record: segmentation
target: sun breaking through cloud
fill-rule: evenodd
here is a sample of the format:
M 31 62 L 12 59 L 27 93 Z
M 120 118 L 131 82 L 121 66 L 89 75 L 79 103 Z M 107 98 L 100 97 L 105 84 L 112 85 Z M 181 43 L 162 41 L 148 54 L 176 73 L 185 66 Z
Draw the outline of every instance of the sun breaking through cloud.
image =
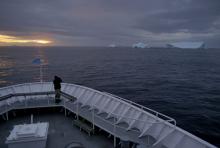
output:
M 46 40 L 32 39 L 33 40 L 29 39 L 23 39 L 13 36 L 5 35 L 1 35 L 0 33 L 0 43 L 4 43 L 8 44 L 13 43 L 11 44 L 20 43 L 24 44 L 27 43 L 31 43 L 44 44 L 48 44 L 52 43 L 52 41 Z

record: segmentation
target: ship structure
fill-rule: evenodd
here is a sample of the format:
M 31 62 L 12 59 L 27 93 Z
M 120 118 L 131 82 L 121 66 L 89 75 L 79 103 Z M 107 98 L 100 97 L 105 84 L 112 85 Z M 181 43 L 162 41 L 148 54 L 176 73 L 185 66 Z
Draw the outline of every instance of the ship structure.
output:
M 0 88 L 0 148 L 27 148 L 31 147 L 36 148 L 101 148 L 150 148 L 216 148 L 215 146 L 178 127 L 175 119 L 151 109 L 136 103 L 106 92 L 102 92 L 94 89 L 79 85 L 66 83 L 62 83 L 61 96 L 62 101 L 58 103 L 55 102 L 55 94 L 52 82 L 36 82 L 34 83 L 26 83 Z

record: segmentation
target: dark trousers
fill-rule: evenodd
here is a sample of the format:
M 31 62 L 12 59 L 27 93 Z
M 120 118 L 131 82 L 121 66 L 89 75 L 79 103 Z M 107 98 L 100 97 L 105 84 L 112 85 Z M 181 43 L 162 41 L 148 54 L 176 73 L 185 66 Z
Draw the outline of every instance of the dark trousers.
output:
M 60 89 L 55 89 L 55 103 L 59 103 L 61 101 L 60 96 L 61 96 Z

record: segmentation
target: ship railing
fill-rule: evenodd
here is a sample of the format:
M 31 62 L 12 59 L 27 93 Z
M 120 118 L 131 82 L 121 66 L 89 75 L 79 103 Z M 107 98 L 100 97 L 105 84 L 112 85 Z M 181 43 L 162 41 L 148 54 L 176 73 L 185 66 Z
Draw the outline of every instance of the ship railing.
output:
M 112 130 L 107 129 L 103 126 L 104 127 L 100 126 L 99 128 L 103 129 L 110 134 L 110 136 L 112 135 L 114 139 L 114 148 L 116 145 L 116 137 L 120 137 L 120 139 L 127 141 L 125 140 L 129 140 L 125 137 L 125 139 L 123 136 L 117 135 L 116 130 L 121 129 L 125 131 L 130 131 L 134 133 L 132 134 L 136 134 L 138 138 L 138 134 L 139 136 L 140 134 L 142 132 L 137 129 L 132 128 L 128 130 L 128 128 L 121 125 L 117 123 L 117 118 L 114 117 L 113 120 L 113 122 L 109 120 L 107 120 L 104 118 L 98 115 L 93 112 L 92 116 L 93 118 L 93 123 L 92 121 L 93 127 L 94 130 L 94 118 L 97 118 L 102 121 L 112 126 L 113 127 Z M 150 146 L 150 135 L 145 135 L 147 138 L 147 140 L 145 144 L 148 144 L 146 145 Z M 144 121 L 140 121 L 148 124 L 156 124 L 156 122 L 152 123 Z M 133 139 L 129 139 L 131 142 L 132 140 Z M 138 121 L 135 119 L 134 119 L 134 120 Z M 132 141 L 134 142 L 135 142 L 137 141 Z
M 108 118 L 112 118 L 111 117 L 124 119 L 133 120 L 146 123 L 148 124 L 161 123 L 168 122 L 172 122 L 173 120 L 172 119 L 168 120 L 160 120 L 162 121 L 158 120 L 160 118 L 156 118 L 155 121 L 150 121 L 138 119 L 130 117 L 123 116 L 119 114 L 111 113 L 109 114 L 112 115 Z M 100 114 L 104 113 L 108 114 L 104 109 L 102 110 L 99 109 L 99 112 L 101 112 L 97 114 Z M 93 105 L 94 108 L 98 108 L 100 106 Z
M 0 96 L 0 101 L 3 101 L 10 98 L 14 97 L 25 96 L 23 97 L 29 96 L 33 96 L 48 95 L 46 96 L 50 95 L 54 95 L 55 93 L 55 91 L 48 91 L 44 92 L 40 92 L 26 93 L 12 93 L 2 96 Z M 61 92 L 61 95 L 68 99 L 73 100 L 71 99 L 76 99 L 75 97 L 68 94 L 64 92 Z
M 154 113 L 155 116 L 159 119 L 161 115 L 162 116 L 167 118 L 169 119 L 164 120 L 164 119 L 160 121 L 160 120 L 157 120 L 153 122 L 144 120 L 137 119 L 129 117 L 121 116 L 120 114 L 110 113 L 111 117 L 115 117 L 123 119 L 133 120 L 137 121 L 151 124 L 154 123 L 161 123 L 165 121 L 166 122 L 173 122 L 175 126 L 176 125 L 176 121 L 173 119 L 161 113 L 157 112 L 153 110 L 138 104 L 129 100 L 124 99 L 113 95 L 111 94 L 107 93 L 108 95 L 112 95 L 112 96 L 127 102 L 140 108 L 147 111 L 152 111 L 149 113 Z M 42 92 L 24 93 L 18 93 L 10 94 L 3 96 L 0 97 L 0 101 L 3 101 L 10 98 L 15 97 L 24 96 L 24 97 L 28 96 L 32 96 L 49 95 L 53 95 L 56 93 L 53 91 L 48 91 L 46 92 Z M 75 97 L 68 94 L 64 92 L 61 92 L 61 95 L 67 99 L 72 101 L 76 99 Z M 94 105 L 92 106 L 100 110 L 98 111 L 103 113 L 107 112 L 105 110 L 101 110 L 99 106 Z
M 108 95 L 112 96 L 116 98 L 124 101 L 137 107 L 142 109 L 143 110 L 148 112 L 156 116 L 157 117 L 162 119 L 166 121 L 171 123 L 176 126 L 176 120 L 171 117 L 168 116 L 162 113 L 156 111 L 152 109 L 148 108 L 144 106 L 134 102 L 130 100 L 125 99 L 115 95 L 111 94 L 107 92 L 103 92 L 106 93 Z
M 130 127 L 129 123 L 125 122 L 129 120 L 130 124 L 132 122 L 137 122 L 140 124 L 141 122 L 144 127 L 146 124 L 150 124 L 152 126 L 153 124 L 157 124 L 166 122 L 170 122 L 174 121 L 172 119 L 168 120 L 159 120 L 159 115 L 155 120 L 156 121 L 151 121 L 138 119 L 130 117 L 123 116 L 119 114 L 111 113 L 105 113 L 107 112 L 103 109 L 100 109 L 100 107 L 96 105 L 93 105 L 91 106 L 92 108 L 91 112 L 92 116 L 92 121 L 90 121 L 92 124 L 94 129 L 95 127 L 95 118 L 98 118 L 99 120 L 103 120 L 104 122 L 109 124 L 113 127 L 112 130 L 104 129 L 105 130 L 114 136 L 114 145 L 116 142 L 116 136 L 117 138 L 116 129 L 118 128 L 122 129 L 125 131 L 130 131 L 134 132 L 138 135 L 140 135 L 141 131 L 141 130 L 134 127 L 134 129 L 132 126 Z M 3 96 L 0 97 L 0 102 L 11 98 L 14 97 L 24 96 L 25 97 L 24 102 L 25 106 L 28 107 L 28 102 L 27 104 L 28 99 L 25 98 L 28 96 L 39 96 L 44 95 L 48 96 L 53 95 L 56 93 L 53 91 L 49 91 L 45 92 L 41 92 L 25 93 L 18 93 L 10 94 Z M 64 105 L 65 111 L 65 115 L 67 114 L 66 111 L 66 104 L 71 101 L 75 101 L 76 98 L 75 97 L 63 92 L 61 92 L 61 96 L 65 98 L 62 105 L 60 106 Z M 110 114 L 109 119 L 113 117 L 113 121 L 101 116 L 102 113 Z M 79 115 L 79 103 L 77 103 L 77 108 L 75 113 L 78 117 Z M 8 121 L 8 111 L 11 109 L 9 108 L 8 107 L 6 114 L 6 118 Z M 126 123 L 126 127 L 121 124 L 120 123 Z M 46 105 L 50 105 L 49 102 L 49 96 L 48 98 L 48 104 Z M 99 110 L 95 113 L 95 109 Z M 146 135 L 148 138 L 149 139 L 149 135 Z M 121 120 L 119 123 L 119 118 Z M 124 99 L 123 99 L 124 101 L 126 100 Z M 133 105 L 134 103 L 134 102 L 132 103 Z M 131 103 L 130 101 L 128 102 Z
M 96 126 L 104 130 L 114 137 L 114 147 L 116 147 L 116 137 L 126 141 L 128 140 L 130 141 L 136 142 L 138 141 L 132 139 L 135 138 L 139 140 L 139 143 L 141 140 L 139 139 L 142 132 L 142 130 L 134 126 L 131 126 L 130 128 L 130 124 L 124 120 L 130 120 L 130 123 L 135 122 L 142 123 L 142 125 L 143 127 L 147 125 L 149 125 L 149 127 L 153 126 L 155 124 L 163 124 L 170 121 L 160 120 L 158 120 L 152 121 L 136 119 L 131 117 L 128 117 L 113 113 L 111 113 L 111 115 L 107 120 L 106 118 L 107 116 L 103 116 L 100 114 L 107 114 L 107 115 L 109 114 L 104 111 L 106 110 L 100 110 L 99 106 L 95 105 L 92 105 L 91 108 L 92 108 L 91 113 L 92 119 L 88 120 L 91 122 L 93 129 L 94 130 Z M 119 129 L 121 129 L 125 132 L 132 132 L 133 136 L 135 134 L 136 136 L 132 138 L 128 139 L 128 137 L 120 134 L 118 135 L 117 131 Z M 144 143 L 143 141 L 143 144 L 147 144 L 149 147 L 151 143 L 152 145 L 152 137 L 149 133 L 145 135 L 145 133 L 144 132 L 144 136 L 146 139 Z M 78 102 L 76 108 L 77 108 L 76 113 L 77 118 L 78 120 L 80 115 L 79 110 L 80 106 Z M 98 119 L 104 122 L 106 123 L 104 124 L 96 124 L 97 119 Z M 110 128 L 106 128 L 105 124 L 109 124 L 111 126 Z M 171 128 L 175 129 L 176 127 L 175 125 L 171 124 Z M 118 122 L 120 118 L 121 120 L 122 121 Z M 109 119 L 114 119 L 112 120 L 108 120 Z M 124 134 L 127 135 L 127 134 L 128 133 Z M 155 139 L 154 139 L 155 141 L 157 140 Z M 95 111 L 96 109 L 96 113 Z
M 26 93 L 18 93 L 10 94 L 3 96 L 0 97 L 0 101 L 1 101 L 14 97 L 24 96 L 24 97 L 28 96 L 32 96 L 47 95 L 53 95 L 56 93 L 53 91 L 50 91 L 46 92 L 42 92 Z M 149 123 L 147 124 L 157 123 L 161 123 L 165 121 L 167 122 L 171 122 L 175 121 L 174 119 L 164 120 L 161 121 L 157 120 L 153 122 L 144 120 L 137 119 L 129 117 L 126 117 L 119 114 L 111 113 L 110 112 L 111 117 L 114 117 L 123 119 L 134 120 L 140 122 Z M 76 98 L 66 93 L 62 92 L 61 91 L 61 95 L 67 99 L 69 100 L 73 100 L 76 99 Z M 147 109 L 152 111 L 154 111 L 150 109 L 143 106 L 137 104 L 131 101 L 123 99 L 123 101 L 127 101 L 133 105 L 134 105 L 134 104 L 143 109 Z M 99 112 L 105 113 L 105 109 L 101 110 L 99 106 L 95 105 L 93 105 L 93 107 L 99 109 Z M 160 117 L 157 115 L 164 115 L 160 113 L 155 111 L 156 113 L 156 117 Z
M 112 128 L 113 129 L 109 130 L 104 127 L 98 127 L 105 130 L 113 136 L 114 140 L 114 144 L 116 147 L 116 137 L 120 137 L 120 139 L 127 141 L 125 140 L 129 140 L 134 142 L 138 139 L 140 143 L 141 140 L 139 138 L 141 137 L 143 131 L 137 127 L 130 124 L 130 123 L 135 124 L 133 123 L 141 124 L 144 128 L 147 124 L 149 127 L 149 129 L 155 125 L 156 124 L 167 124 L 165 123 L 174 121 L 172 119 L 168 120 L 161 120 L 158 118 L 155 119 L 155 121 L 143 120 L 130 117 L 123 116 L 119 114 L 111 113 L 111 116 L 107 119 L 100 114 L 104 113 L 102 114 L 107 114 L 104 109 L 97 111 L 96 113 L 95 110 L 100 106 L 93 105 L 92 108 L 92 122 L 93 128 L 94 130 L 95 122 L 95 118 L 97 118 L 112 126 Z M 147 146 L 150 146 L 152 143 L 152 138 L 154 139 L 154 143 L 155 141 L 156 143 L 157 139 L 151 136 L 150 133 L 143 133 L 143 135 L 146 138 L 143 144 L 147 144 Z M 124 132 L 128 132 L 129 131 L 136 135 L 136 136 L 130 139 L 127 139 L 127 137 L 123 135 L 118 135 L 117 132 L 118 129 L 122 129 Z M 176 129 L 176 125 L 172 124 L 169 125 L 170 131 L 171 131 Z M 125 121 L 130 120 L 129 123 Z M 132 139 L 136 137 L 136 139 L 134 140 Z M 112 120 L 107 120 L 111 118 Z M 119 119 L 121 119 L 120 122 L 119 121 L 118 123 Z
M 0 96 L 0 101 L 3 101 L 10 98 L 14 97 L 25 96 L 23 97 L 28 96 L 33 96 L 44 95 L 48 95 L 55 94 L 55 92 L 53 91 L 48 91 L 46 92 L 40 92 L 26 93 L 13 93 L 2 96 Z

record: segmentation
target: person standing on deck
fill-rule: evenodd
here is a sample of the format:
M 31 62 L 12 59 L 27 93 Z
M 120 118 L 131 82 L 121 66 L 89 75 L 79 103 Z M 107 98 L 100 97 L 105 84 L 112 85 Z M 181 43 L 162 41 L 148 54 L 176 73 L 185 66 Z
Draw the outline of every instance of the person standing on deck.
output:
M 60 97 L 61 93 L 60 91 L 61 89 L 61 85 L 62 79 L 60 77 L 56 76 L 54 76 L 53 85 L 54 83 L 55 95 L 55 103 L 59 103 L 61 101 Z

